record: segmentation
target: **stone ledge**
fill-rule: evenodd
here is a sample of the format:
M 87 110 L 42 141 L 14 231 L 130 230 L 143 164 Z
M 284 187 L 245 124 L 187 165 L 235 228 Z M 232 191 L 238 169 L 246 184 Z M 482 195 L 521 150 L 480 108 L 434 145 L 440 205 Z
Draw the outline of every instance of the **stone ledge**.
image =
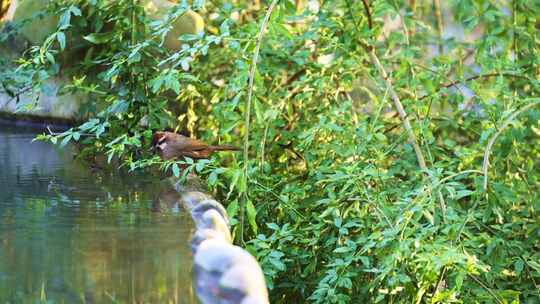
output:
M 14 126 L 33 127 L 45 130 L 48 125 L 54 132 L 59 130 L 63 131 L 68 129 L 76 124 L 81 123 L 74 119 L 61 118 L 49 116 L 44 116 L 36 115 L 25 113 L 15 113 L 3 111 L 0 111 L 0 124 L 8 124 Z

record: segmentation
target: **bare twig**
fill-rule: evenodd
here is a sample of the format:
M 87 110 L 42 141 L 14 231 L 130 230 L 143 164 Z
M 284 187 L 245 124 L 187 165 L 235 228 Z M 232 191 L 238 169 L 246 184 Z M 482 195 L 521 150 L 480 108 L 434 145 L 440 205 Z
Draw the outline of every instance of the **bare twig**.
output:
M 254 81 L 260 49 L 266 28 L 269 22 L 270 17 L 275 6 L 279 0 L 273 0 L 268 9 L 262 23 L 257 37 L 257 41 L 252 60 L 251 69 L 249 73 L 248 95 L 247 98 L 245 112 L 245 129 L 243 151 L 244 164 L 243 165 L 243 181 L 246 188 L 244 191 L 244 198 L 241 202 L 240 207 L 240 242 L 244 243 L 243 233 L 244 235 L 245 211 L 245 204 L 248 199 L 247 191 L 248 171 L 249 149 L 250 116 L 252 98 L 253 96 Z
M 454 178 L 461 175 L 473 174 L 482 174 L 482 171 L 476 170 L 466 170 L 459 172 L 455 173 L 443 178 L 435 183 L 433 186 L 434 188 L 439 186 L 445 183 L 445 182 Z
M 375 66 L 381 75 L 384 80 L 394 104 L 395 107 L 398 112 L 403 125 L 408 135 L 408 139 L 414 150 L 416 155 L 417 159 L 419 165 L 422 170 L 427 170 L 427 166 L 424 157 L 413 130 L 408 117 L 400 100 L 393 86 L 391 79 L 386 72 L 386 71 L 376 55 L 374 49 L 370 47 L 369 51 L 369 55 L 372 62 Z
M 409 5 L 412 14 L 411 17 L 412 20 L 419 19 L 417 15 L 416 8 L 416 0 L 409 0 L 408 3 L 408 7 Z M 415 22 L 413 22 L 408 35 L 413 37 L 416 31 L 416 27 Z
M 53 132 L 50 127 L 48 124 L 46 128 L 49 134 L 49 135 L 56 136 L 63 135 L 67 132 Z M 80 134 L 80 136 L 86 136 L 95 137 L 97 136 L 95 134 L 87 133 L 76 132 Z
M 468 82 L 473 80 L 480 79 L 489 78 L 497 76 L 512 77 L 517 78 L 528 79 L 528 77 L 522 75 L 514 74 L 506 72 L 494 72 L 492 73 L 482 74 L 469 77 L 465 79 L 461 80 L 457 80 L 444 84 L 438 88 L 436 92 L 434 93 L 438 93 L 441 89 L 446 88 L 453 87 L 457 87 L 458 84 Z M 420 100 L 424 99 L 432 95 L 433 94 L 428 94 L 423 96 L 422 96 L 418 99 Z
M 50 135 L 56 136 L 61 134 L 63 133 L 53 132 L 50 127 L 51 126 L 47 126 L 46 128 L 48 131 Z
M 407 133 L 410 144 L 413 146 L 419 165 L 422 170 L 427 171 L 427 168 L 424 157 L 415 135 L 406 112 L 394 88 L 391 80 L 384 67 L 377 56 L 373 47 L 361 41 L 360 43 L 368 53 L 373 64 L 377 69 L 379 73 L 384 80 L 387 88 L 394 103 L 394 105 L 399 115 L 403 125 Z M 368 19 L 368 25 L 371 30 L 372 28 L 372 17 L 367 0 L 362 0 L 366 16 Z
M 33 89 L 33 87 L 31 86 L 27 86 L 22 88 L 18 91 L 12 96 L 10 96 L 11 98 L 5 103 L 8 104 L 14 100 L 17 100 L 17 102 L 19 101 L 20 97 L 29 91 Z
M 514 112 L 504 121 L 502 125 L 494 135 L 490 139 L 487 145 L 484 153 L 482 170 L 484 177 L 483 186 L 483 190 L 487 192 L 488 180 L 489 158 L 493 146 L 497 138 L 510 124 L 516 117 L 531 108 L 540 104 L 540 99 L 535 98 L 536 101 L 529 104 Z
M 373 25 L 371 13 L 369 7 L 368 1 L 366 0 L 362 0 L 362 1 L 364 8 L 366 16 L 368 20 L 368 26 L 370 30 L 373 29 Z
M 433 0 L 434 11 L 436 18 L 437 23 L 437 27 L 439 38 L 438 47 L 439 51 L 439 55 L 443 55 L 444 47 L 442 42 L 443 36 L 443 23 L 441 11 L 441 7 L 440 0 Z
M 495 299 L 497 303 L 501 304 L 505 303 L 493 292 L 494 291 L 490 288 L 483 282 L 479 279 L 474 276 L 475 275 L 468 274 L 467 276 L 472 279 L 476 282 L 483 288 Z
M 2 19 L 9 9 L 10 6 L 7 0 L 5 5 L 3 0 L 0 0 L 0 19 Z

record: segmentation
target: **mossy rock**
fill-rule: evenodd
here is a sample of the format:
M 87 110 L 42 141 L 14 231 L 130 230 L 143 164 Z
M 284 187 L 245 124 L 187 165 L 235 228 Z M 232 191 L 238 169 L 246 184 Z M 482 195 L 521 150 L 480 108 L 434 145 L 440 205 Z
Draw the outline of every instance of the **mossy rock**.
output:
M 177 51 L 181 49 L 181 42 L 178 38 L 182 35 L 187 34 L 197 34 L 204 31 L 204 20 L 199 14 L 191 10 L 189 10 L 181 16 L 172 24 L 172 28 L 168 33 L 165 38 L 164 44 L 166 48 L 172 51 Z M 166 15 L 176 4 L 172 2 L 164 0 L 147 0 L 145 4 L 145 10 L 149 17 L 156 20 L 163 19 Z
M 59 20 L 58 16 L 49 15 L 41 16 L 41 18 L 34 16 L 40 12 L 45 12 L 50 1 L 51 0 L 22 0 L 17 3 L 17 6 L 14 14 L 13 21 L 17 23 L 22 22 L 28 19 L 32 20 L 25 24 L 21 31 L 22 35 L 33 45 L 39 45 L 51 34 L 56 31 L 57 25 Z
M 9 2 L 11 1 L 2 1 L 0 0 L 0 29 L 2 25 L 1 25 L 3 21 L 5 21 L 4 19 L 8 13 L 9 7 L 11 3 Z

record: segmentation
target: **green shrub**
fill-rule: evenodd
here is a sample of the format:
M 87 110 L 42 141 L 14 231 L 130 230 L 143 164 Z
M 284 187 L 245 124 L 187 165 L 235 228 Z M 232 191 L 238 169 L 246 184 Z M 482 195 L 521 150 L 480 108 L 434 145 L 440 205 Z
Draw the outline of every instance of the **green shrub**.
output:
M 158 164 L 180 176 L 177 162 L 162 162 L 140 151 L 147 149 L 152 129 L 175 128 L 209 141 L 231 143 L 247 147 L 247 155 L 220 154 L 207 161 L 185 161 L 190 169 L 205 177 L 215 194 L 226 204 L 238 244 L 245 238 L 248 249 L 256 255 L 264 268 L 273 303 L 454 303 L 538 303 L 540 278 L 539 115 L 539 27 L 536 19 L 540 5 L 531 1 L 490 1 L 454 0 L 445 2 L 442 9 L 428 1 L 323 1 L 318 9 L 312 6 L 296 7 L 292 1 L 280 1 L 271 13 L 266 32 L 257 40 L 269 2 L 258 6 L 243 0 L 234 5 L 220 1 L 187 3 L 179 3 L 163 21 L 149 21 L 137 1 L 62 1 L 59 28 L 41 48 L 29 50 L 21 69 L 52 73 L 59 70 L 54 59 L 64 48 L 63 33 L 75 30 L 86 33 L 83 59 L 68 70 L 75 79 L 70 89 L 89 91 L 97 101 L 88 108 L 95 118 L 59 136 L 42 136 L 55 142 L 81 141 L 91 152 L 117 156 L 132 170 Z M 171 53 L 160 45 L 171 23 L 189 9 L 205 15 L 206 34 L 182 36 L 184 48 Z M 402 104 L 413 133 L 393 112 L 395 104 Z M 446 36 L 445 26 L 469 36 L 472 40 Z M 399 16 L 403 25 L 389 31 L 383 26 Z M 489 159 L 487 188 L 484 184 L 483 161 Z M 250 76 L 254 77 L 250 110 L 248 106 Z M 258 66 L 249 74 L 255 53 L 259 55 Z M 418 161 L 425 158 L 425 169 Z

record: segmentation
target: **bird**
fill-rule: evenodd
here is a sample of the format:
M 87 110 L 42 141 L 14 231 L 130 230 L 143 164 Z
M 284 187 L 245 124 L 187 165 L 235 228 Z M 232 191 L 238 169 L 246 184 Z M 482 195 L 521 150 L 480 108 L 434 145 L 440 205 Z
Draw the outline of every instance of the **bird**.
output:
M 209 158 L 211 154 L 217 151 L 237 151 L 241 149 L 230 145 L 210 145 L 197 139 L 184 136 L 180 134 L 171 132 L 155 132 L 152 137 L 152 150 L 157 153 L 161 159 L 166 160 L 178 159 L 182 157 L 188 157 L 194 159 L 205 159 Z

